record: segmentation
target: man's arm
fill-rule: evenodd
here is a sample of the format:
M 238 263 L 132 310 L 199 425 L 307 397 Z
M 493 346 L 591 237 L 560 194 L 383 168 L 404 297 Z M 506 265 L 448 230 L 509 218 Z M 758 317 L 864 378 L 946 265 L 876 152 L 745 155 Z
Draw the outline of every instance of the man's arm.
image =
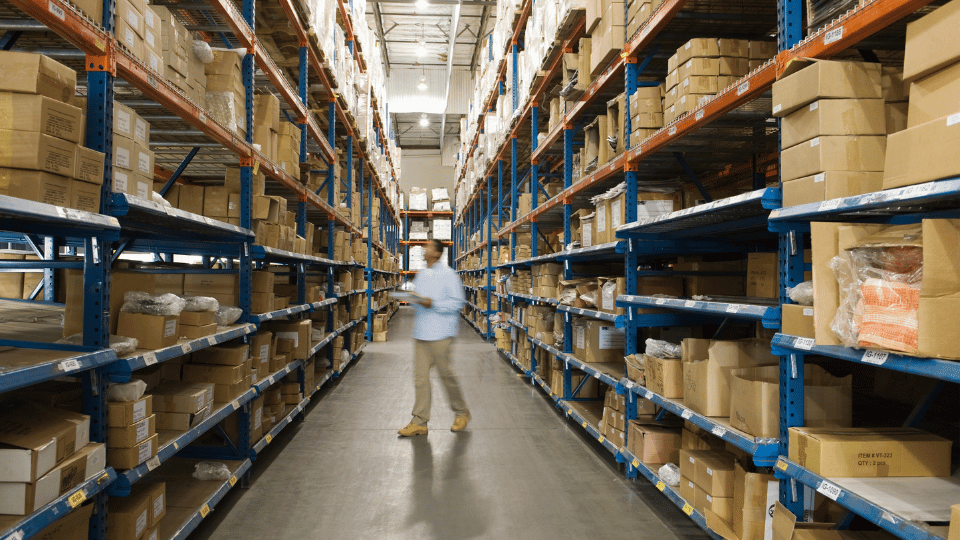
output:
M 442 297 L 433 301 L 431 307 L 438 312 L 445 313 L 456 313 L 462 309 L 465 301 L 463 287 L 458 275 L 454 272 L 451 272 L 443 278 Z

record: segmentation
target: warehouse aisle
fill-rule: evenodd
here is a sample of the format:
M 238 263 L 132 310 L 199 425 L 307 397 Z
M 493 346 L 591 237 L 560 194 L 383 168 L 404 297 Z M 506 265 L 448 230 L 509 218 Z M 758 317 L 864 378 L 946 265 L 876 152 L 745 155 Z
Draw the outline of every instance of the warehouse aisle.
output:
M 429 436 L 400 440 L 395 432 L 409 421 L 413 400 L 411 364 L 413 308 L 402 308 L 391 323 L 387 343 L 368 343 L 365 353 L 308 413 L 304 422 L 284 432 L 255 466 L 255 478 L 249 490 L 233 490 L 196 532 L 194 538 L 216 540 L 267 538 L 278 540 L 335 539 L 543 539 L 599 537 L 606 539 L 638 539 L 706 538 L 702 531 L 648 483 L 629 483 L 613 466 L 605 451 L 581 436 L 540 391 L 518 380 L 516 371 L 461 320 L 460 340 L 454 345 L 455 365 L 474 419 L 466 432 L 457 435 L 448 430 L 453 419 L 438 380 L 434 381 L 434 404 Z

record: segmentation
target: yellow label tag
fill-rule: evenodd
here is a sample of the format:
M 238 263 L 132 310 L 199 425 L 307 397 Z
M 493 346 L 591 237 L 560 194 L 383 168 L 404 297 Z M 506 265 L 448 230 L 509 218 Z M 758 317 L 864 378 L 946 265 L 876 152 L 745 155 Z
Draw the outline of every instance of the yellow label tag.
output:
M 693 508 L 688 504 L 684 504 L 683 508 L 682 509 L 684 513 L 688 516 L 692 514 Z
M 583 428 L 586 428 L 587 426 L 587 422 L 583 422 L 582 425 Z
M 776 468 L 777 468 L 783 471 L 786 471 L 788 467 L 786 462 L 781 460 L 777 462 Z
M 605 439 L 602 435 L 598 437 L 598 441 L 601 443 L 603 443 Z
M 174 445 L 175 449 L 179 450 L 179 446 L 178 443 L 175 442 Z
M 210 509 L 208 505 L 205 504 L 200 510 L 201 519 L 202 518 L 206 518 L 209 513 L 210 513 Z
M 633 459 L 632 463 L 633 467 L 639 467 L 640 463 L 638 459 Z
M 659 481 L 656 483 L 656 487 L 660 492 L 664 491 L 665 487 L 665 485 L 663 481 Z
M 254 161 L 254 163 L 252 171 L 253 174 L 257 174 L 258 173 L 260 164 L 259 161 Z
M 229 481 L 231 486 L 231 487 L 235 485 L 237 481 L 237 477 L 235 475 L 231 477 Z
M 268 444 L 272 442 L 272 435 L 268 434 L 267 434 L 265 438 Z
M 104 42 L 100 39 L 99 38 L 95 40 L 95 45 L 98 50 L 103 51 L 104 51 L 105 46 Z
M 68 502 L 72 508 L 76 508 L 86 500 L 86 496 L 83 490 L 79 490 L 73 494 L 68 498 Z
M 97 483 L 100 484 L 101 484 L 106 481 L 109 480 L 109 475 L 108 473 L 105 473 L 98 479 Z

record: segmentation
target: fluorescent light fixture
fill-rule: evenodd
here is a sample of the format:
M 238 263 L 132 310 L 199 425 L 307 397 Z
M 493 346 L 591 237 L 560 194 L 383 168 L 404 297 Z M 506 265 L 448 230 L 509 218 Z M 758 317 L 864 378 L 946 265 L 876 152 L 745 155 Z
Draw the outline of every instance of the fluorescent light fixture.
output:
M 417 56 L 420 57 L 424 57 L 427 53 L 426 45 L 425 40 L 421 39 L 418 43 L 417 52 Z
M 422 127 L 428 127 L 430 123 L 426 116 L 425 112 L 424 114 L 422 114 L 420 119 L 418 124 Z
M 428 87 L 426 82 L 425 75 L 422 75 L 417 86 L 418 90 L 423 91 L 427 90 Z
M 417 0 L 415 4 L 416 8 L 421 10 L 425 9 L 429 6 L 429 2 L 426 0 Z

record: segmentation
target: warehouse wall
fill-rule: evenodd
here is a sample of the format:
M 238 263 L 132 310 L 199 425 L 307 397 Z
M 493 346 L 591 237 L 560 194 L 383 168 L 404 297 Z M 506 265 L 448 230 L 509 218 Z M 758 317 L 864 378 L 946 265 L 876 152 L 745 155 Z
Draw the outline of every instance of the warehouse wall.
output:
M 446 187 L 452 198 L 455 176 L 455 167 L 445 167 L 441 165 L 439 151 L 435 150 L 403 150 L 401 168 L 402 172 L 400 186 L 403 191 L 408 194 L 411 186 L 423 187 L 428 189 Z

